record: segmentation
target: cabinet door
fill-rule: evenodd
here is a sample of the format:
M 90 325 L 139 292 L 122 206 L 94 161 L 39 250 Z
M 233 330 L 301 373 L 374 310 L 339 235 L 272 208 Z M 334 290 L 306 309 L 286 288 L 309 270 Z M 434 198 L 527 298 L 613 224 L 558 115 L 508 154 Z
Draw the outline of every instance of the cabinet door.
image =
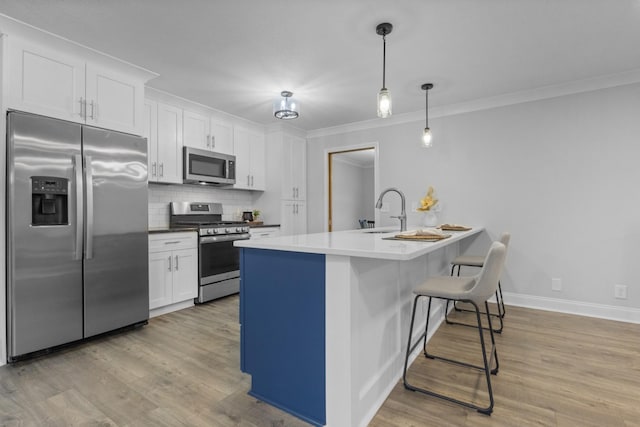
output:
M 297 200 L 306 200 L 306 141 L 302 138 L 295 137 L 291 147 L 291 156 L 292 160 L 291 164 L 292 182 Z
M 197 148 L 211 150 L 212 148 L 210 133 L 209 117 L 192 111 L 184 110 L 183 117 L 183 145 Z
M 307 234 L 307 223 L 306 206 L 306 202 L 295 202 L 294 228 L 294 234 Z
M 281 208 L 281 225 L 280 227 L 281 235 L 288 235 L 303 234 L 307 233 L 306 203 L 297 201 L 283 201 Z
M 82 102 L 85 96 L 85 62 L 73 56 L 64 55 L 58 52 L 12 37 L 9 43 L 9 92 L 8 107 L 70 121 L 79 122 L 84 122 L 84 108 Z
M 183 183 L 182 172 L 182 110 L 176 107 L 158 102 L 158 181 L 168 183 Z
M 149 308 L 152 309 L 168 305 L 172 303 L 172 290 L 173 286 L 172 281 L 172 269 L 173 263 L 171 250 L 161 252 L 153 252 L 149 254 Z
M 306 200 L 306 141 L 302 138 L 289 135 L 283 136 L 282 162 L 282 192 L 281 198 L 289 200 Z
M 250 173 L 251 177 L 250 181 L 252 190 L 265 190 L 266 173 L 265 168 L 266 165 L 265 160 L 265 139 L 263 133 L 249 132 L 250 146 Z
M 143 122 L 144 83 L 136 80 L 103 67 L 98 67 L 88 62 L 86 69 L 86 122 L 96 126 L 139 135 L 144 131 Z
M 250 233 L 252 241 L 253 240 L 268 238 L 272 237 L 276 237 L 280 235 L 280 227 L 261 227 L 259 228 L 251 228 Z
M 210 136 L 213 151 L 228 154 L 234 154 L 233 133 L 233 128 L 231 124 L 217 119 L 211 119 L 211 129 Z
M 158 180 L 158 169 L 157 160 L 158 156 L 157 133 L 157 104 L 155 101 L 145 100 L 144 109 L 144 131 L 143 136 L 147 137 L 148 147 L 147 155 L 148 163 L 148 180 L 154 182 Z
M 185 249 L 183 250 L 176 250 L 172 252 L 174 261 L 173 270 L 173 302 L 179 302 L 191 299 L 196 298 L 198 293 L 198 273 L 197 268 L 198 264 L 197 255 L 197 249 Z
M 251 189 L 251 150 L 248 132 L 244 129 L 234 128 L 234 153 L 236 157 L 236 182 L 233 188 L 240 189 Z

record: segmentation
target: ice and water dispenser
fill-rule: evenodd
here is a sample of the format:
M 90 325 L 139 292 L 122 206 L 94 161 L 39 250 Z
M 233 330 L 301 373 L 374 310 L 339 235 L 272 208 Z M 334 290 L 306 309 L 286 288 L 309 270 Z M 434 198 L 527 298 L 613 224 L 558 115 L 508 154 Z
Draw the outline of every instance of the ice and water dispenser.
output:
M 59 225 L 68 225 L 68 179 L 56 177 L 31 176 L 32 190 L 32 226 Z

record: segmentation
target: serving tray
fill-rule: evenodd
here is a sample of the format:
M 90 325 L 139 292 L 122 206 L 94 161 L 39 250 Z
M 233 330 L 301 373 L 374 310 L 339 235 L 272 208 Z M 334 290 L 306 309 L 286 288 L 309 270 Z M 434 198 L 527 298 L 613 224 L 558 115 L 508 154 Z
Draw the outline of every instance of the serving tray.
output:
M 438 227 L 438 228 L 444 231 L 468 231 L 472 229 L 472 227 L 465 226 L 452 224 L 443 224 Z
M 445 239 L 451 237 L 450 233 L 442 236 L 430 235 L 396 235 L 392 237 L 386 237 L 381 240 L 404 240 L 404 241 L 408 240 L 415 241 L 437 241 Z

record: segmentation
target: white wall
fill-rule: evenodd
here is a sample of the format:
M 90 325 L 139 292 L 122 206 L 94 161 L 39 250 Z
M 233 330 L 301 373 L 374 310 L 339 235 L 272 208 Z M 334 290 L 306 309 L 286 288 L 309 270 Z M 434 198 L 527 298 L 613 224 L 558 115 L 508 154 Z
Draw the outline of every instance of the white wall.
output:
M 362 191 L 360 199 L 361 207 L 362 217 L 372 221 L 375 217 L 375 203 L 377 195 L 375 193 L 375 179 L 374 166 L 361 168 L 360 173 L 361 185 Z
M 484 225 L 489 233 L 470 248 L 475 252 L 481 251 L 504 230 L 512 232 L 512 242 L 502 283 L 505 291 L 516 294 L 621 307 L 633 310 L 640 308 L 640 285 L 635 266 L 640 244 L 640 169 L 638 165 L 640 154 L 640 83 L 432 119 L 430 124 L 434 134 L 434 148 L 426 150 L 418 146 L 423 123 L 417 122 L 310 138 L 308 142 L 308 177 L 324 177 L 323 154 L 327 148 L 344 146 L 375 140 L 379 142 L 379 189 L 396 186 L 406 193 L 408 208 L 423 196 L 429 185 L 433 185 L 441 202 L 440 221 Z M 323 231 L 323 204 L 322 179 L 308 179 L 308 218 L 309 232 Z M 398 223 L 387 218 L 399 211 L 399 201 L 389 195 L 390 212 L 381 214 L 381 225 Z M 628 285 L 628 300 L 614 299 L 614 284 Z M 563 290 L 559 293 L 551 290 L 551 278 L 562 278 Z M 420 214 L 409 212 L 409 224 L 419 224 Z
M 333 154 L 332 159 L 332 228 L 335 231 L 359 229 L 358 219 L 365 219 L 374 220 L 374 190 L 373 186 L 374 180 L 373 168 L 363 167 L 340 159 L 340 154 Z

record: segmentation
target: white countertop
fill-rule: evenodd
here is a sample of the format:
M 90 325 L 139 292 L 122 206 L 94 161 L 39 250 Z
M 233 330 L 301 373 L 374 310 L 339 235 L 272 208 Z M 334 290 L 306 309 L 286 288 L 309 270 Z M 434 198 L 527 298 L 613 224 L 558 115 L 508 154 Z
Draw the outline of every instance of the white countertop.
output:
M 243 240 L 235 241 L 234 245 L 238 247 L 334 255 L 395 260 L 410 260 L 441 248 L 460 240 L 483 231 L 485 227 L 474 227 L 468 231 L 446 231 L 453 236 L 449 238 L 434 242 L 387 240 L 383 240 L 384 237 L 392 237 L 400 232 L 397 228 L 362 229 L 345 231 L 284 236 L 254 240 Z

